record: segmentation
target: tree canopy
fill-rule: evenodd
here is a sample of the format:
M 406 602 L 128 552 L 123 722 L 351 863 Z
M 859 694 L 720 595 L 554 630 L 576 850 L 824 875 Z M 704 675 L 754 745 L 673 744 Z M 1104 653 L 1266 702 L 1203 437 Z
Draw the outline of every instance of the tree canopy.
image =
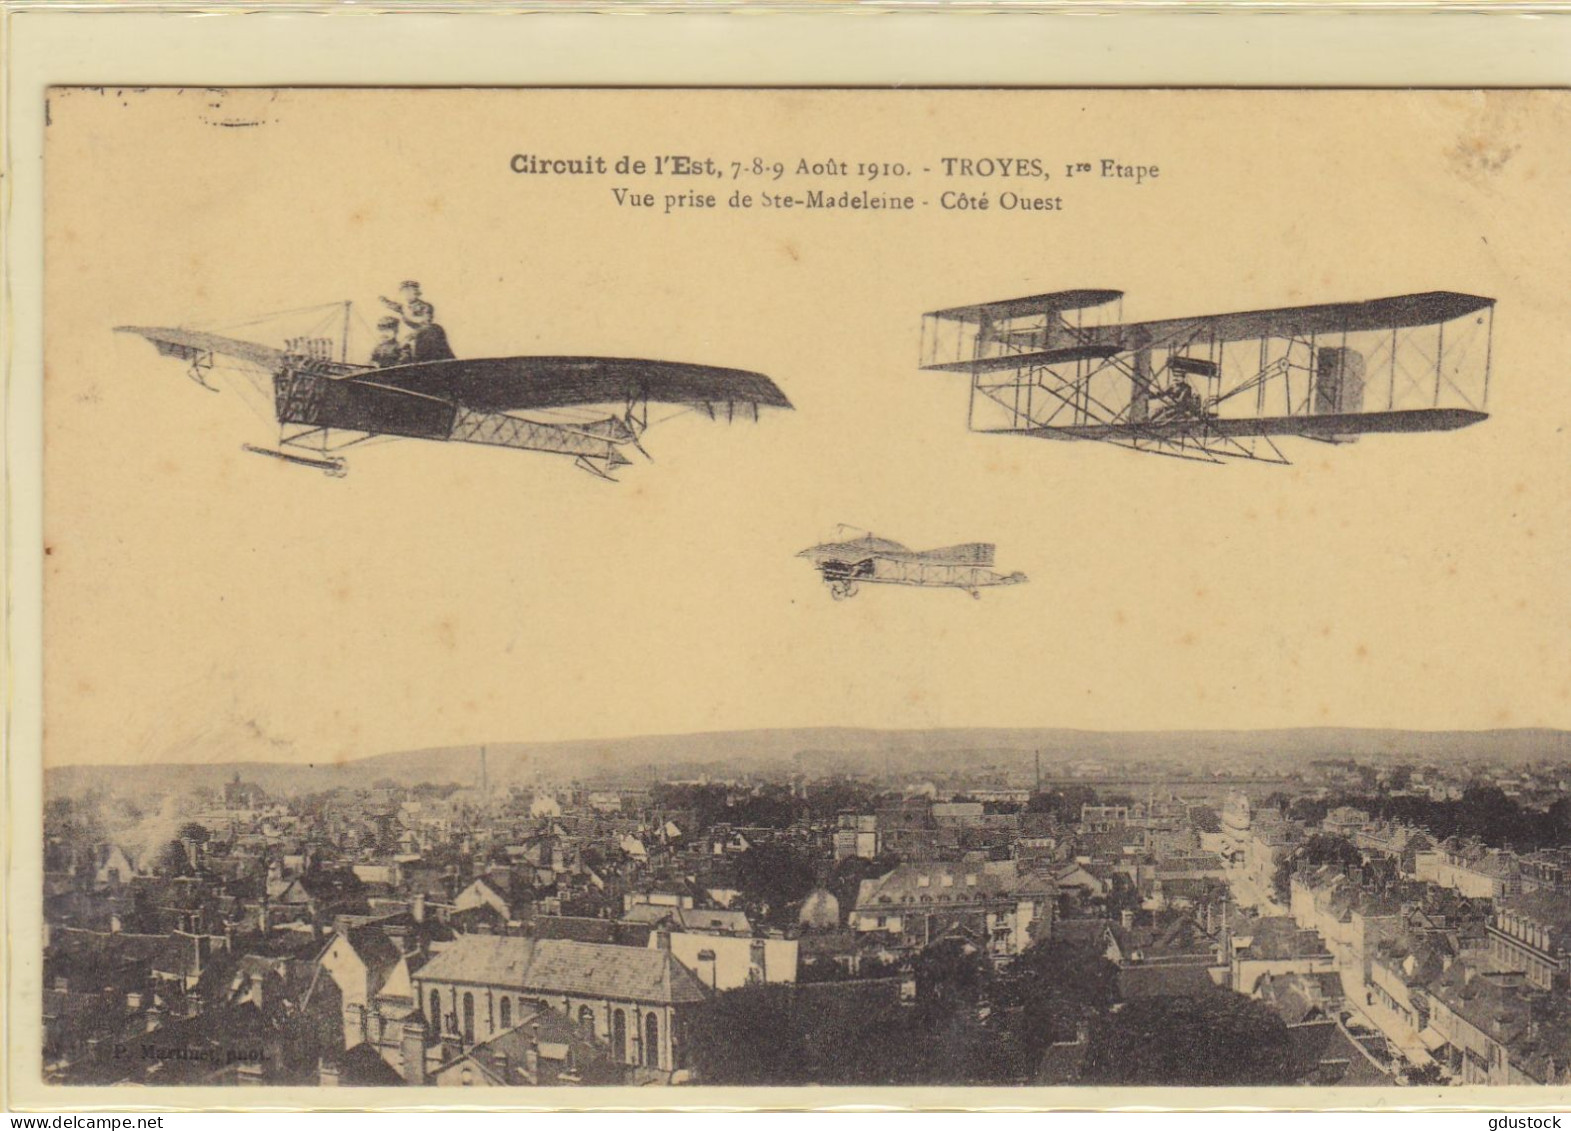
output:
M 717 1084 L 1000 1084 L 1033 1081 L 1049 1044 L 1070 1040 L 1105 1019 L 1117 997 L 1117 969 L 1092 946 L 1051 939 L 1031 946 L 1003 970 L 995 970 L 984 955 L 961 939 L 948 939 L 921 952 L 911 963 L 916 998 L 902 1005 L 893 979 L 824 979 L 790 985 L 751 986 L 718 995 L 696 1013 L 690 1043 L 702 1081 Z
M 1273 876 L 1273 888 L 1278 899 L 1284 903 L 1289 900 L 1292 873 L 1300 868 L 1311 868 L 1332 864 L 1348 868 L 1359 867 L 1363 862 L 1363 855 L 1353 842 L 1343 836 L 1331 834 L 1316 834 L 1311 836 L 1280 862 Z
M 879 1085 L 921 1083 L 930 1078 L 932 1046 L 914 1013 L 900 1004 L 896 982 L 842 983 L 831 986 L 779 984 L 750 985 L 722 993 L 696 1009 L 689 1032 L 689 1048 L 697 1073 L 704 1083 L 720 1085 Z
M 782 926 L 790 923 L 796 907 L 817 884 L 816 859 L 807 852 L 783 843 L 765 842 L 754 845 L 736 858 L 736 885 L 745 900 L 767 923 Z
M 1301 1077 L 1305 1067 L 1299 1061 L 1287 1026 L 1269 1007 L 1256 1000 L 1220 988 L 1200 995 L 1143 997 L 1125 1003 L 1092 1035 L 1081 1079 L 1086 1083 L 1123 1086 L 1258 1086 L 1291 1084 Z
M 1350 806 L 1367 812 L 1375 819 L 1397 821 L 1423 828 L 1438 841 L 1451 837 L 1474 838 L 1491 847 L 1510 848 L 1522 852 L 1571 844 L 1571 800 L 1561 798 L 1543 810 L 1524 805 L 1490 783 L 1469 785 L 1459 800 L 1435 800 L 1427 795 L 1371 791 L 1343 793 L 1324 798 L 1300 798 L 1293 800 L 1288 813 L 1294 819 L 1318 824 L 1332 808 Z

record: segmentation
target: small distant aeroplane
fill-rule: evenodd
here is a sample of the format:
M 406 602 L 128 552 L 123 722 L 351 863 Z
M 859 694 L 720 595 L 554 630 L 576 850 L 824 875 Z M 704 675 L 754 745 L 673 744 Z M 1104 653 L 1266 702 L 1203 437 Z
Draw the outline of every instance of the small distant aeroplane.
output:
M 855 596 L 861 583 L 961 589 L 980 599 L 980 588 L 1023 583 L 1028 579 L 1023 573 L 1000 574 L 993 569 L 995 545 L 987 543 L 969 543 L 917 552 L 901 544 L 866 532 L 862 537 L 816 545 L 796 555 L 809 560 L 820 573 L 835 601 Z
M 582 469 L 606 479 L 631 462 L 622 450 L 629 446 L 649 458 L 640 441 L 649 424 L 650 403 L 679 406 L 727 420 L 746 412 L 756 421 L 761 406 L 791 409 L 791 403 L 770 378 L 754 372 L 656 360 L 575 356 L 531 356 L 423 361 L 381 367 L 349 361 L 350 304 L 337 303 L 321 308 L 342 319 L 342 337 L 292 337 L 274 346 L 181 327 L 120 326 L 116 330 L 142 336 L 164 354 L 188 363 L 188 375 L 207 390 L 218 391 L 207 379 L 222 358 L 270 400 L 279 426 L 278 450 L 243 444 L 245 450 L 340 477 L 347 473 L 341 449 L 383 437 L 465 442 L 564 455 Z
M 1119 316 L 1120 290 L 1079 289 L 945 309 L 924 314 L 921 368 L 967 374 L 972 387 L 967 426 L 973 431 L 1104 442 L 1140 451 L 1216 463 L 1227 457 L 1287 463 L 1273 438 L 1286 436 L 1340 444 L 1369 433 L 1448 431 L 1483 421 L 1489 393 L 1493 298 L 1440 290 L 1371 300 L 1124 323 Z

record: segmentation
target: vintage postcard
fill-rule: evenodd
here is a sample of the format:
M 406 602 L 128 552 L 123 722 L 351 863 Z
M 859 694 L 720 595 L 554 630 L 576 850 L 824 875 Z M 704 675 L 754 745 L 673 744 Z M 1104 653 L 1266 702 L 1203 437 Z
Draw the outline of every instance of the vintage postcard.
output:
M 1571 94 L 1549 91 L 55 88 L 44 129 L 44 723 L 40 938 L 20 940 L 41 1031 L 29 1069 L 59 1097 L 136 1084 L 139 1104 L 247 1085 L 302 1103 L 592 1106 L 632 1085 L 635 1105 L 699 1105 L 735 1093 L 780 1107 L 844 1098 L 1079 1107 L 1240 1096 L 1280 1107 L 1563 1103 L 1571 1092 L 1571 555 L 1566 220 Z

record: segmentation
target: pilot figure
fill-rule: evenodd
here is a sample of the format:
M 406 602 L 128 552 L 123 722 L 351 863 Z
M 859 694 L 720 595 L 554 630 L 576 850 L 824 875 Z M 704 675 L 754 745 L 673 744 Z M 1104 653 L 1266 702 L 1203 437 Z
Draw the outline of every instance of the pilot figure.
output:
M 422 298 L 419 282 L 406 281 L 400 284 L 402 303 L 383 300 L 390 308 L 399 312 L 411 332 L 406 346 L 408 353 L 407 360 L 414 362 L 445 360 L 454 358 L 443 328 L 434 321 L 434 307 Z
M 406 346 L 398 341 L 398 331 L 402 321 L 398 317 L 389 315 L 378 320 L 377 329 L 381 336 L 371 352 L 371 363 L 378 367 L 387 367 L 403 364 L 406 360 Z
M 1200 398 L 1186 377 L 1181 374 L 1174 374 L 1172 384 L 1167 392 L 1175 415 L 1194 416 L 1200 413 Z

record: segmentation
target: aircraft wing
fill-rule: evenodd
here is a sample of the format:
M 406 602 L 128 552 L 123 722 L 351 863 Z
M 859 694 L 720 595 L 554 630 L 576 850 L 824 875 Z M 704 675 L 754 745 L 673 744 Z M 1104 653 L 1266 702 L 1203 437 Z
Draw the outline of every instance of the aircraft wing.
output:
M 115 331 L 139 335 L 154 344 L 160 354 L 190 360 L 203 353 L 213 353 L 236 358 L 273 371 L 281 366 L 286 356 L 284 351 L 261 344 L 204 332 L 179 328 L 120 326 Z
M 995 545 L 986 543 L 968 543 L 924 551 L 914 555 L 915 559 L 932 563 L 967 565 L 990 567 L 994 564 Z
M 800 552 L 797 556 L 809 558 L 813 560 L 852 561 L 876 557 L 914 557 L 904 544 L 873 536 L 869 536 L 851 541 L 821 544 Z
M 1084 329 L 1080 332 L 1082 344 L 1116 345 L 1127 350 L 1141 345 L 1159 347 L 1175 339 L 1210 338 L 1223 342 L 1275 338 L 1306 338 L 1317 335 L 1400 329 L 1437 324 L 1492 307 L 1494 299 L 1448 291 L 1437 291 L 1370 300 L 1189 317 Z
M 1048 438 L 1127 441 L 1136 440 L 1176 440 L 1186 436 L 1205 435 L 1242 438 L 1256 436 L 1298 436 L 1324 439 L 1378 433 L 1449 431 L 1487 420 L 1487 413 L 1463 409 L 1426 409 L 1245 418 L 1177 419 L 1157 422 L 1073 425 L 1023 430 L 1024 434 Z
M 1017 371 L 1034 366 L 1052 366 L 1081 361 L 1104 360 L 1125 351 L 1117 342 L 1102 342 L 1088 345 L 1079 345 L 1046 350 L 1002 354 L 949 362 L 939 362 L 923 366 L 925 370 L 970 373 L 980 373 L 1000 371 Z
M 627 402 L 634 400 L 690 405 L 749 404 L 785 408 L 793 406 L 770 378 L 753 372 L 689 364 L 637 359 L 547 356 L 444 360 L 391 367 L 377 371 L 378 383 L 450 401 L 480 412 L 505 412 Z
M 1048 311 L 1063 312 L 1098 306 L 1123 298 L 1123 292 L 1118 290 L 1081 288 L 957 307 L 930 312 L 927 317 L 964 322 L 980 322 L 984 317 L 990 320 L 1001 321 L 1016 317 L 1036 315 Z

